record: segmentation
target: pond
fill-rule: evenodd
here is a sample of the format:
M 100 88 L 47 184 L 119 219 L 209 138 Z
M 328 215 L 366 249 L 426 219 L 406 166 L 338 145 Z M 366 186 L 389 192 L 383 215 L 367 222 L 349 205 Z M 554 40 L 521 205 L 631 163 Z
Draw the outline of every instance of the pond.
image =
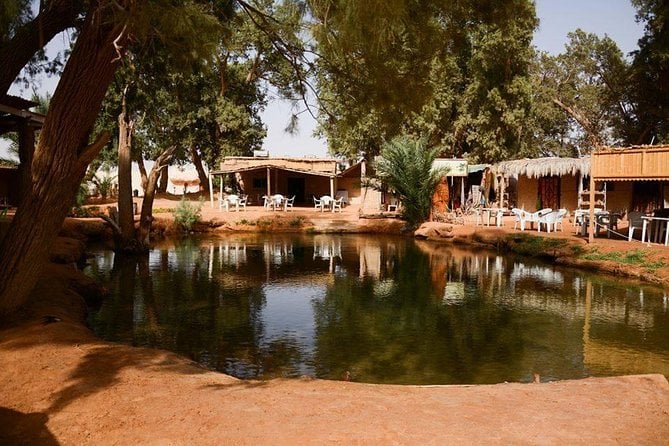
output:
M 397 237 L 322 235 L 236 235 L 225 238 L 187 239 L 156 247 L 141 260 L 117 260 L 113 253 L 99 248 L 86 272 L 101 281 L 111 292 L 102 305 L 91 314 L 90 325 L 104 339 L 140 346 L 161 348 L 183 354 L 206 367 L 241 378 L 263 379 L 304 376 L 376 383 L 421 384 L 464 384 L 532 381 L 537 373 L 543 381 L 640 373 L 661 373 L 669 377 L 669 294 L 659 289 L 558 267 L 530 259 L 505 256 L 492 252 L 449 247 Z

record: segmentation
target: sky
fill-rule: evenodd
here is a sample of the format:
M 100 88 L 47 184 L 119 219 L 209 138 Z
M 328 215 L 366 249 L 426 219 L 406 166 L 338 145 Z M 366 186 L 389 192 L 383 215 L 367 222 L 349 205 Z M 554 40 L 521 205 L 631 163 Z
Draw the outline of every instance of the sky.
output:
M 562 52 L 567 41 L 567 34 L 577 28 L 594 33 L 601 37 L 607 35 L 614 40 L 625 55 L 637 48 L 637 40 L 643 35 L 643 26 L 635 22 L 635 11 L 629 0 L 536 0 L 537 15 L 541 21 L 534 38 L 534 45 L 540 50 L 556 54 Z M 327 156 L 327 146 L 324 140 L 313 137 L 316 123 L 308 113 L 301 113 L 297 134 L 292 135 L 284 132 L 291 114 L 291 105 L 285 101 L 271 100 L 261 117 L 267 126 L 267 136 L 262 147 L 273 156 Z M 55 79 L 48 79 L 42 85 L 42 93 L 54 89 L 56 84 Z M 22 92 L 16 86 L 9 92 L 29 98 L 31 92 Z M 57 38 L 51 45 L 62 45 Z M 5 156 L 1 145 L 0 156 Z

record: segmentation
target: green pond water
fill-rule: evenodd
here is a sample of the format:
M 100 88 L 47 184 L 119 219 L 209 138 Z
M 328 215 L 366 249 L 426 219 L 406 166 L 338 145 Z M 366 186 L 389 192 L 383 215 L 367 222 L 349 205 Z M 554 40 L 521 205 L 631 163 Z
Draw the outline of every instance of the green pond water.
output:
M 375 383 L 430 384 L 463 384 L 532 381 L 534 372 L 547 380 L 657 372 L 669 377 L 669 294 L 659 289 L 558 267 L 533 260 L 499 255 L 494 252 L 447 247 L 396 237 L 319 235 L 299 236 L 247 235 L 213 239 L 186 239 L 153 249 L 148 256 L 139 260 L 115 261 L 114 254 L 99 248 L 86 272 L 100 280 L 111 292 L 100 308 L 93 310 L 89 323 L 103 339 L 170 350 L 185 355 L 205 366 L 241 378 L 264 379 L 305 375 L 328 379 L 342 379 L 348 374 L 351 380 Z

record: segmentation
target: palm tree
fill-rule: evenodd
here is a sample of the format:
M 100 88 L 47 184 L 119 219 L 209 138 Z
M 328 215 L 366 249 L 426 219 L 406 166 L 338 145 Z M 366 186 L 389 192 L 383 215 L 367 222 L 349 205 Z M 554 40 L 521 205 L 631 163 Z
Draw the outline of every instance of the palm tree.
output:
M 375 162 L 375 167 L 378 178 L 382 180 L 386 187 L 393 190 L 402 200 L 402 212 L 410 227 L 416 227 L 429 218 L 433 194 L 437 185 L 446 172 L 442 169 L 433 169 L 433 163 L 437 153 L 437 149 L 429 149 L 423 139 L 415 139 L 405 136 L 400 136 L 385 144 L 381 151 L 381 157 Z

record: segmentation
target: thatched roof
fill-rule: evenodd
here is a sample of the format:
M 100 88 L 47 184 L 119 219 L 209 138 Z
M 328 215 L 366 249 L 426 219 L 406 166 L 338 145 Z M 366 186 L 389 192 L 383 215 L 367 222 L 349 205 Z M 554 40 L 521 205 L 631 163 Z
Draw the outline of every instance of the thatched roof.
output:
M 500 174 L 504 176 L 516 176 L 524 175 L 530 178 L 536 178 L 548 176 L 553 176 L 576 175 L 580 173 L 584 175 L 589 175 L 590 169 L 590 158 L 570 158 L 547 157 L 543 158 L 514 160 L 501 162 L 491 166 L 491 171 L 495 174 Z

